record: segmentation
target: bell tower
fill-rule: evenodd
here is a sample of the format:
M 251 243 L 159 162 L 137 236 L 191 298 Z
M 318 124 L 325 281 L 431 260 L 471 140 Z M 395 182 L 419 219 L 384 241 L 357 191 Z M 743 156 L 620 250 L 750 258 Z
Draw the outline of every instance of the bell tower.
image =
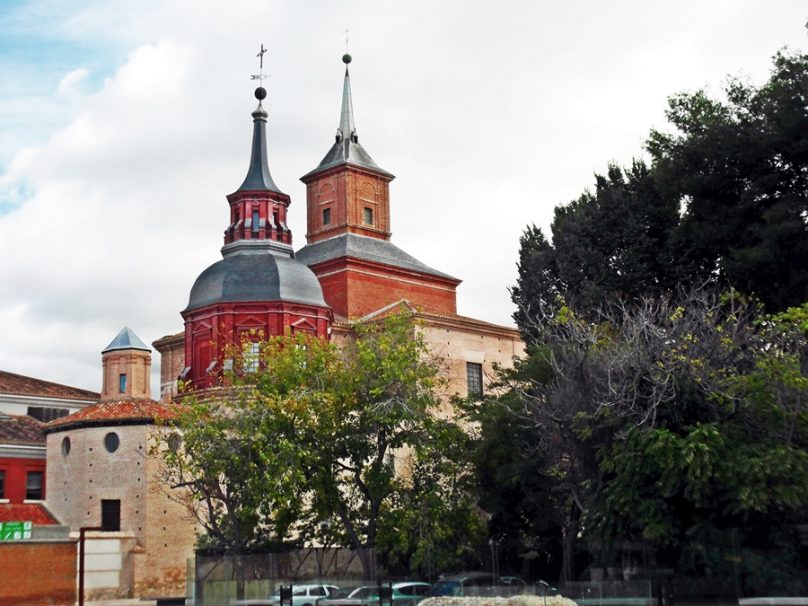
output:
M 353 111 L 350 77 L 348 67 L 352 59 L 348 53 L 342 57 L 345 68 L 339 125 L 334 142 L 318 166 L 300 179 L 307 185 L 307 245 L 297 252 L 296 258 L 309 266 L 320 280 L 326 301 L 337 316 L 349 319 L 361 317 L 402 299 L 406 299 L 415 306 L 445 314 L 456 314 L 456 287 L 461 281 L 425 265 L 390 242 L 391 230 L 389 185 L 395 176 L 378 166 L 359 142 Z
M 307 187 L 307 242 L 310 244 L 346 233 L 351 233 L 389 241 L 391 233 L 389 197 L 389 183 L 395 178 L 392 174 L 380 168 L 360 144 L 354 120 L 349 69 L 352 56 L 345 54 L 342 59 L 346 66 L 344 78 L 340 121 L 332 147 L 317 167 L 301 178 Z

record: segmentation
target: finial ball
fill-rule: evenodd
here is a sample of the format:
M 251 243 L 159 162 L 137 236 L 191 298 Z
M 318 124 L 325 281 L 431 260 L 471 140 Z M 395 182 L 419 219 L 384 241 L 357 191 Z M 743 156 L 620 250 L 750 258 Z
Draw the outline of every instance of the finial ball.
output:
M 257 87 L 255 91 L 255 97 L 260 101 L 264 100 L 267 96 L 267 92 L 265 88 L 261 87 Z
M 347 54 L 343 55 L 342 60 L 346 65 L 351 63 L 352 59 L 351 55 L 346 53 Z

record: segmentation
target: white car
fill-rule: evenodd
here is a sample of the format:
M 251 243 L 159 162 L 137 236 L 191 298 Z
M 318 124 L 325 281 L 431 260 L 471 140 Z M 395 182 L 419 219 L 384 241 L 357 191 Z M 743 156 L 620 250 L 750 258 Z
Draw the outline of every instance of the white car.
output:
M 316 601 L 320 598 L 326 598 L 332 596 L 339 588 L 331 585 L 308 584 L 304 585 L 292 585 L 292 598 L 291 602 L 292 606 L 315 606 Z M 271 602 L 273 606 L 280 606 L 280 588 L 271 597 Z M 289 601 L 284 601 L 283 606 L 288 606 Z

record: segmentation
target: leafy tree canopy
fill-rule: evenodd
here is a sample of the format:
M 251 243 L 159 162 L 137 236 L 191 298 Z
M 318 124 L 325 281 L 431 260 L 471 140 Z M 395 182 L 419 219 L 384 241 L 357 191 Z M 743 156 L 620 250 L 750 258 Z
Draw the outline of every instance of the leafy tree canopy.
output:
M 515 318 L 522 331 L 534 335 L 538 324 L 553 314 L 558 295 L 576 312 L 592 317 L 595 310 L 611 302 L 627 302 L 668 293 L 713 279 L 761 300 L 769 311 L 780 311 L 808 300 L 808 66 L 808 55 L 782 51 L 775 56 L 769 81 L 759 88 L 735 78 L 725 88 L 723 98 L 715 99 L 703 91 L 675 95 L 669 99 L 668 117 L 670 132 L 652 131 L 646 145 L 650 162 L 638 160 L 626 169 L 611 165 L 604 176 L 596 175 L 595 188 L 567 205 L 557 207 L 551 227 L 552 243 L 534 225 L 527 228 L 520 242 L 519 277 L 511 295 L 518 308 Z
M 376 322 L 357 325 L 353 337 L 341 346 L 316 338 L 286 335 L 261 342 L 258 363 L 233 350 L 234 369 L 221 389 L 205 394 L 185 395 L 177 425 L 183 436 L 181 449 L 166 449 L 166 473 L 171 484 L 191 490 L 189 502 L 206 531 L 204 541 L 238 553 L 244 549 L 291 539 L 352 547 L 358 551 L 368 577 L 374 572 L 371 550 L 379 544 L 390 546 L 396 537 L 407 537 L 393 564 L 413 559 L 417 568 L 425 551 L 440 552 L 440 537 L 448 533 L 473 540 L 475 531 L 470 499 L 461 487 L 467 472 L 461 459 L 455 457 L 462 448 L 463 434 L 455 424 L 436 415 L 439 404 L 436 389 L 441 379 L 412 318 L 399 314 Z M 410 516 L 408 508 L 417 501 L 419 517 Z M 454 522 L 461 528 L 446 528 Z

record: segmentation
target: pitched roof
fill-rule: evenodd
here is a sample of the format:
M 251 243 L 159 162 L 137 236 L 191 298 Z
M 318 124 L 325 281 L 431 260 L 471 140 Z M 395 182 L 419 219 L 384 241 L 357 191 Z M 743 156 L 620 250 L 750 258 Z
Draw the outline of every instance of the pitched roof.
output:
M 4 371 L 0 371 L 0 394 L 23 395 L 42 397 L 50 397 L 64 399 L 85 400 L 96 400 L 100 397 L 99 393 L 25 376 Z
M 147 351 L 151 351 L 131 329 L 125 326 L 107 347 L 102 350 L 102 353 L 104 353 L 115 350 L 135 349 Z
M 338 128 L 335 142 L 317 167 L 302 177 L 304 181 L 309 177 L 333 167 L 348 164 L 371 170 L 387 176 L 392 179 L 393 175 L 379 167 L 359 142 L 354 120 L 352 101 L 350 78 L 347 66 L 351 58 L 347 55 L 342 59 L 346 64 L 343 89 L 343 94 L 340 115 L 340 123 Z
M 24 522 L 29 521 L 36 525 L 57 525 L 58 523 L 51 513 L 42 504 L 36 503 L 0 503 L 0 522 Z
M 150 399 L 129 398 L 131 399 L 103 402 L 90 406 L 67 416 L 52 421 L 44 425 L 45 434 L 67 429 L 86 426 L 107 426 L 120 425 L 151 424 L 160 419 L 166 420 L 173 417 L 173 411 L 167 406 Z
M 7 415 L 0 413 L 0 444 L 10 444 L 24 446 L 45 446 L 46 440 L 43 431 L 43 424 L 39 421 L 26 415 Z
M 347 233 L 307 245 L 296 253 L 296 259 L 310 266 L 326 261 L 343 257 L 351 257 L 427 274 L 459 282 L 456 278 L 431 268 L 388 241 L 351 233 Z

